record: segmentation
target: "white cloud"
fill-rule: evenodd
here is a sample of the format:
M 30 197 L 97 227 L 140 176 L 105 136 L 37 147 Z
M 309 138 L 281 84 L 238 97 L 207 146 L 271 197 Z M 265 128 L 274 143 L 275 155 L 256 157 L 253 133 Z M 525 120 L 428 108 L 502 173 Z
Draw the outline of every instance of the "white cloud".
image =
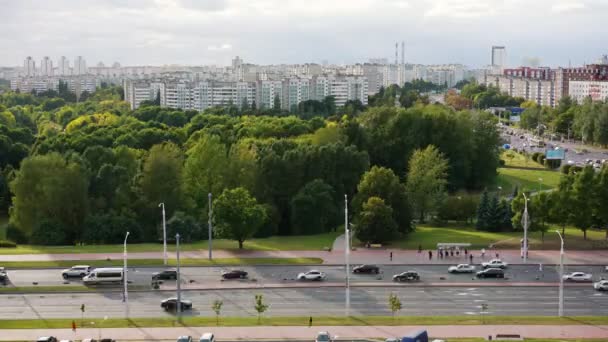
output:
M 232 45 L 230 44 L 225 43 L 218 46 L 219 45 L 211 45 L 207 47 L 207 50 L 212 51 L 232 50 Z
M 552 5 L 551 10 L 554 12 L 563 13 L 586 9 L 586 5 L 584 2 L 580 1 L 559 1 Z

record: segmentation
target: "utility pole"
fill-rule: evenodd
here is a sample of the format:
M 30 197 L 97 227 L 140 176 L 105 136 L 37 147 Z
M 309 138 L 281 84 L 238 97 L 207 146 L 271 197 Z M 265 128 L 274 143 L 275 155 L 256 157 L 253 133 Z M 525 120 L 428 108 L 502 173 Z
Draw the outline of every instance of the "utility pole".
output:
M 525 194 L 526 193 L 522 192 L 523 195 L 525 200 L 525 207 L 523 215 L 524 238 L 523 241 L 523 259 L 525 265 L 527 263 L 528 245 L 528 241 L 527 234 L 529 222 L 528 211 L 528 199 Z
M 129 232 L 127 231 L 125 236 L 123 248 L 123 276 L 124 292 L 123 299 L 125 303 L 125 317 L 128 318 L 129 316 L 128 292 L 128 280 L 127 259 L 127 239 L 129 235 Z
M 182 310 L 181 303 L 181 284 L 180 263 L 180 257 L 179 250 L 180 236 L 178 232 L 176 235 L 176 250 L 177 272 L 177 277 L 176 281 L 177 289 L 177 301 L 176 305 L 178 322 L 181 322 L 181 314 Z
M 345 299 L 346 301 L 346 317 L 350 316 L 350 264 L 349 260 L 350 250 L 350 239 L 349 237 L 350 233 L 348 223 L 348 199 L 346 194 L 344 195 L 345 201 L 345 261 L 346 283 Z
M 208 259 L 212 261 L 212 193 L 208 193 Z
M 564 241 L 562 236 L 558 230 L 554 231 L 559 235 L 561 241 L 560 256 L 560 270 L 559 275 L 560 279 L 559 288 L 559 294 L 558 315 L 559 317 L 563 317 L 564 313 L 564 281 L 563 277 L 564 269 Z
M 162 215 L 163 235 L 163 260 L 165 267 L 167 264 L 167 246 L 166 227 L 165 212 L 165 208 L 164 203 L 160 203 L 158 207 L 162 207 Z

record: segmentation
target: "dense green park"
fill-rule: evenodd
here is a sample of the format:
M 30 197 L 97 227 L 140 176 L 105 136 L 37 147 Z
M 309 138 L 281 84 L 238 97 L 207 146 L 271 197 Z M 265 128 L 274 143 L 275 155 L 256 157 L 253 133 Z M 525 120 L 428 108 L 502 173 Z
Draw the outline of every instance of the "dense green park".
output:
M 599 209 L 607 202 L 606 186 L 608 171 L 578 170 L 553 171 L 523 155 L 502 153 L 496 118 L 487 112 L 467 109 L 476 103 L 481 108 L 520 101 L 472 84 L 465 85 L 461 94 L 448 93 L 448 105 L 431 104 L 424 92 L 440 90 L 422 81 L 386 88 L 372 98 L 368 107 L 355 100 L 337 109 L 331 96 L 322 101 L 308 101 L 289 111 L 230 105 L 201 111 L 162 108 L 150 102 L 133 111 L 122 99 L 121 87 L 105 86 L 77 101 L 65 88 L 41 94 L 3 93 L 0 97 L 0 234 L 8 239 L 0 253 L 116 251 L 128 230 L 130 243 L 139 243 L 132 251 L 155 250 L 162 237 L 160 203 L 164 203 L 170 243 L 179 231 L 186 249 L 205 249 L 210 211 L 217 248 L 267 250 L 326 249 L 342 229 L 345 194 L 356 237 L 362 242 L 389 243 L 408 248 L 470 237 L 475 245 L 507 240 L 521 233 L 521 195 L 540 189 L 556 191 L 531 197 L 532 230 L 544 233 L 551 225 L 572 226 L 595 237 L 596 230 L 608 226 L 608 219 Z M 585 209 L 582 216 L 574 208 Z

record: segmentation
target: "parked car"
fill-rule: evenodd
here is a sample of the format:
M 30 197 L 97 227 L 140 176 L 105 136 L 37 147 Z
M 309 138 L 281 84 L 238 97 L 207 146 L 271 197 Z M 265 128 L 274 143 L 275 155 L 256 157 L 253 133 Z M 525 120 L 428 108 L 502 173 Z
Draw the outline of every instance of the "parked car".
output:
M 177 342 L 193 342 L 193 340 L 191 336 L 180 336 L 179 338 L 178 336 Z
M 354 273 L 361 273 L 374 274 L 378 274 L 380 270 L 378 266 L 374 265 L 365 264 L 363 265 L 355 266 L 352 271 Z
M 162 271 L 153 273 L 152 278 L 154 280 L 176 280 L 177 278 L 177 270 L 175 269 L 167 269 Z
M 326 278 L 326 274 L 317 270 L 311 270 L 305 273 L 299 273 L 297 277 L 298 280 L 313 280 L 320 281 Z
M 608 291 L 608 280 L 602 280 L 593 284 L 594 288 L 595 289 L 599 291 Z
M 316 337 L 315 342 L 330 342 L 332 341 L 331 336 L 328 332 L 324 331 L 323 332 L 319 332 Z
M 8 282 L 8 276 L 4 267 L 0 267 L 0 283 L 3 283 L 1 284 L 6 285 Z
M 508 264 L 499 259 L 494 259 L 487 262 L 482 263 L 482 267 L 485 268 L 499 268 L 503 269 L 507 268 Z
M 211 333 L 204 333 L 199 340 L 199 342 L 215 342 L 215 338 L 213 334 Z
M 488 268 L 483 270 L 476 273 L 476 277 L 481 278 L 504 278 L 504 270 L 500 268 Z
M 164 310 L 168 311 L 172 311 L 177 310 L 177 302 L 178 304 L 177 298 L 169 298 L 162 301 L 161 302 L 161 306 Z M 182 299 L 181 302 L 181 306 L 182 310 L 188 310 L 192 309 L 192 303 L 191 301 Z
M 240 270 L 232 270 L 223 272 L 222 273 L 221 275 L 223 279 L 243 279 L 247 278 L 248 274 L 246 271 Z
M 464 264 L 460 264 L 458 265 L 449 267 L 448 270 L 449 273 L 472 273 L 476 271 L 476 269 L 474 265 Z
M 49 336 L 45 337 L 39 337 L 36 342 L 58 342 L 58 339 L 52 336 Z
M 408 271 L 398 274 L 394 275 L 393 277 L 393 281 L 403 282 L 404 281 L 419 281 L 420 279 L 420 275 L 415 271 Z
M 91 266 L 85 265 L 77 265 L 62 271 L 62 276 L 65 280 L 66 279 L 70 277 L 75 277 L 82 278 L 91 272 L 92 268 Z
M 563 275 L 563 279 L 564 281 L 583 282 L 591 282 L 592 280 L 592 274 L 581 272 L 571 272 L 573 273 Z

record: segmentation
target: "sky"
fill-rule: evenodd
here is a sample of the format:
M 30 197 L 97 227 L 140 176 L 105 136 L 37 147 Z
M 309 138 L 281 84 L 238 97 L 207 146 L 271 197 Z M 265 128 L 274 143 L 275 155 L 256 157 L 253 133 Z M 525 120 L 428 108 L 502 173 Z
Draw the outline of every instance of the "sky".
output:
M 426 64 L 460 63 L 473 67 L 489 65 L 491 45 L 506 45 L 509 66 L 518 66 L 534 59 L 547 66 L 590 64 L 608 52 L 608 35 L 605 24 L 608 19 L 608 0 L 0 0 L 0 66 L 22 66 L 25 56 L 32 56 L 37 63 L 46 55 L 55 61 L 64 54 L 72 61 L 77 54 L 84 56 L 89 67 L 101 61 L 108 65 L 116 61 L 124 65 L 158 65 L 173 64 L 196 65 L 228 65 L 235 55 L 241 56 L 246 63 L 265 64 L 326 62 L 337 64 L 365 62 L 370 58 L 387 58 L 394 61 L 395 42 L 405 41 L 406 62 Z

